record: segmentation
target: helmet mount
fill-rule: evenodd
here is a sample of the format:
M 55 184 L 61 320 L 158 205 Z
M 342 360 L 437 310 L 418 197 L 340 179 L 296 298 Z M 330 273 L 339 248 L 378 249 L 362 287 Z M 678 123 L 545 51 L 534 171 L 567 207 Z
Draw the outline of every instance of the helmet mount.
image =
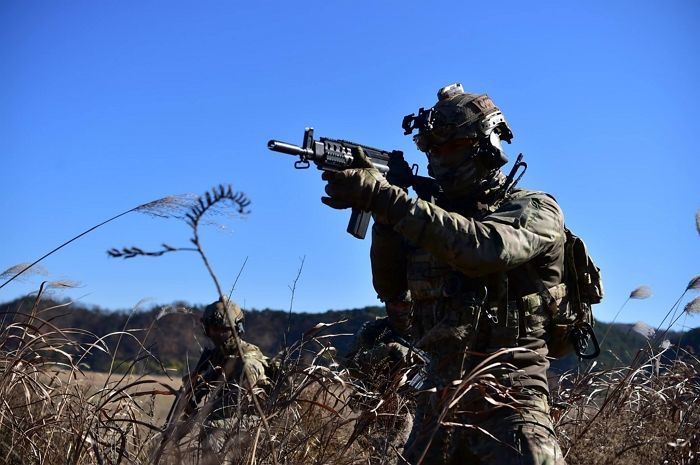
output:
M 405 136 L 417 131 L 413 138 L 420 151 L 429 152 L 432 147 L 455 139 L 468 138 L 477 139 L 481 150 L 480 154 L 492 159 L 494 165 L 503 166 L 506 161 L 505 154 L 501 145 L 501 141 L 511 142 L 513 134 L 505 118 L 487 94 L 472 94 L 464 92 L 462 85 L 458 83 L 453 83 L 438 90 L 438 102 L 430 109 L 420 108 L 417 114 L 410 114 L 403 117 L 402 126 Z

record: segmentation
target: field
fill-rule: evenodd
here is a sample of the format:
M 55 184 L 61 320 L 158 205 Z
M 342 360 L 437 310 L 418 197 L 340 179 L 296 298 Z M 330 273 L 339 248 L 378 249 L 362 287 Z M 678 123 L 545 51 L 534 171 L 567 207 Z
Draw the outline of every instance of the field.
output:
M 158 385 L 169 386 L 174 393 L 181 387 L 181 380 L 177 376 L 169 378 L 168 376 L 151 374 L 142 376 L 128 375 L 124 378 L 109 373 L 89 371 L 75 373 L 68 370 L 57 370 L 48 374 L 57 377 L 64 385 L 70 383 L 83 387 L 88 395 L 94 395 L 102 388 L 116 383 L 120 385 L 131 385 L 139 381 L 145 382 L 146 386 Z M 148 392 L 148 389 L 140 388 L 138 384 L 125 392 L 133 396 L 134 401 L 139 405 L 143 413 L 143 419 L 151 421 L 155 425 L 161 425 L 165 423 L 170 408 L 176 395 L 166 394 L 167 389 L 160 389 L 158 394 L 140 397 L 139 392 Z
M 217 431 L 226 433 L 216 440 L 223 453 L 217 458 L 252 464 L 395 464 L 410 425 L 412 391 L 405 386 L 405 372 L 388 376 L 380 364 L 373 364 L 377 372 L 364 376 L 340 366 L 329 346 L 331 325 L 320 324 L 278 358 L 272 372 L 272 385 L 248 392 L 237 400 L 242 407 L 215 431 L 207 418 L 207 402 L 193 414 L 163 430 L 166 417 L 181 383 L 180 376 L 140 374 L 145 357 L 134 359 L 121 373 L 81 371 L 79 360 L 92 350 L 113 351 L 98 339 L 77 344 L 72 337 L 81 330 L 53 327 L 38 314 L 28 321 L 6 325 L 0 335 L 0 383 L 2 428 L 0 432 L 0 453 L 7 464 L 212 463 L 211 447 Z M 630 366 L 609 370 L 581 369 L 561 375 L 552 394 L 557 433 L 569 464 L 697 463 L 700 440 L 700 360 L 667 344 L 659 347 L 650 342 Z

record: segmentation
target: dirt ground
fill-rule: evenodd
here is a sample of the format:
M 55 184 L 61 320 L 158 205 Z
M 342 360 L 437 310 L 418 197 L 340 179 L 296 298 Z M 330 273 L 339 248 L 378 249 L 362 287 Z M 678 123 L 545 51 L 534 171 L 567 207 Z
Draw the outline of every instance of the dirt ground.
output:
M 140 383 L 129 388 L 125 391 L 136 398 L 144 413 L 144 417 L 148 417 L 152 423 L 158 425 L 164 423 L 175 396 L 169 392 L 168 385 L 175 393 L 180 387 L 181 381 L 178 376 L 167 377 L 167 376 L 144 375 L 136 376 L 132 375 L 126 376 L 122 374 L 85 371 L 84 373 L 73 372 L 74 380 L 87 388 L 89 392 L 96 392 L 105 388 L 118 389 L 136 382 Z M 67 382 L 72 373 L 68 371 L 57 371 L 58 378 L 63 382 Z

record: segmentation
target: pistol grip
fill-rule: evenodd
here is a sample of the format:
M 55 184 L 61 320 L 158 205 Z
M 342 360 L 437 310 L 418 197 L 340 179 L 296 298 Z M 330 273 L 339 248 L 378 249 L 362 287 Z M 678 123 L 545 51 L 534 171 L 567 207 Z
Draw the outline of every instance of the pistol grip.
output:
M 359 239 L 365 239 L 366 234 L 371 216 L 371 212 L 364 211 L 357 209 L 352 209 L 350 220 L 348 224 L 347 231 L 349 233 L 353 236 Z

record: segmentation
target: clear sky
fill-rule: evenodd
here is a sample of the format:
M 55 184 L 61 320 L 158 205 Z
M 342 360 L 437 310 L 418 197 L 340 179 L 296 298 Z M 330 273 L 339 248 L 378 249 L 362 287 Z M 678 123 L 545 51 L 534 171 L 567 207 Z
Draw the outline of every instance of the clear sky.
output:
M 648 284 L 655 296 L 628 304 L 618 320 L 658 323 L 694 275 L 699 274 L 700 242 L 693 218 L 700 205 L 697 143 L 699 98 L 700 6 L 696 1 L 654 1 L 520 2 L 307 1 L 303 2 L 184 2 L 4 1 L 0 6 L 0 157 L 1 187 L 0 270 L 36 258 L 77 233 L 113 215 L 146 202 L 173 194 L 202 193 L 218 183 L 229 183 L 251 197 L 251 214 L 244 220 L 224 221 L 228 229 L 206 228 L 201 237 L 224 287 L 229 288 L 248 257 L 233 297 L 246 307 L 288 309 L 291 285 L 305 256 L 294 299 L 296 311 L 354 308 L 377 303 L 370 279 L 369 240 L 359 241 L 344 233 L 349 213 L 332 210 L 320 204 L 323 186 L 317 170 L 294 171 L 292 157 L 267 151 L 266 141 L 273 138 L 300 144 L 304 127 L 313 126 L 319 136 L 347 139 L 382 148 L 403 150 L 410 162 L 426 163 L 400 128 L 403 115 L 434 104 L 437 88 L 458 81 L 470 92 L 487 92 L 505 113 L 516 135 L 508 150 L 511 160 L 522 151 L 530 167 L 520 186 L 552 192 L 564 208 L 568 225 L 585 240 L 603 272 L 607 296 L 595 314 L 609 321 L 635 287 Z M 196 255 L 185 253 L 127 260 L 108 259 L 106 249 L 134 245 L 153 250 L 162 242 L 187 247 L 190 230 L 181 222 L 131 214 L 88 235 L 42 262 L 50 277 L 33 276 L 0 289 L 0 301 L 7 301 L 36 289 L 42 279 L 73 279 L 82 285 L 61 295 L 109 308 L 130 308 L 145 297 L 162 304 L 178 300 L 203 304 L 215 299 L 215 288 Z

